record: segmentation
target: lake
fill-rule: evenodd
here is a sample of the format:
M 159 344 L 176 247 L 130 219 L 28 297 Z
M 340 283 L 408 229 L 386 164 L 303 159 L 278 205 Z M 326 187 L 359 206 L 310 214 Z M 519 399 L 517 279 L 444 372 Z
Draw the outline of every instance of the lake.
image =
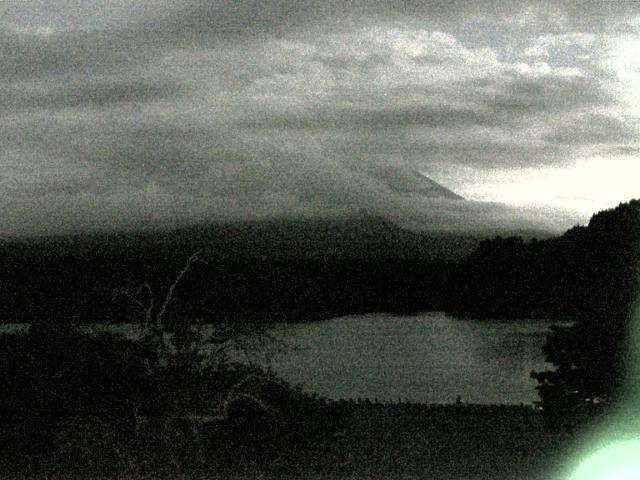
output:
M 539 320 L 489 321 L 455 319 L 438 312 L 431 312 L 408 316 L 381 314 L 348 316 L 315 323 L 280 326 L 279 330 L 284 340 L 300 348 L 285 355 L 274 355 L 270 362 L 272 369 L 294 384 L 299 384 L 306 390 L 331 398 L 366 398 L 392 401 L 403 400 L 432 403 L 451 403 L 459 395 L 464 403 L 530 403 L 538 400 L 535 380 L 530 378 L 530 371 L 549 369 L 541 350 L 551 322 Z
M 515 404 L 537 402 L 536 382 L 530 378 L 530 371 L 549 369 L 541 350 L 551 322 L 540 320 L 492 321 L 450 318 L 438 311 L 413 315 L 396 315 L 386 314 L 354 315 L 305 324 L 285 324 L 274 327 L 274 336 L 290 347 L 284 353 L 277 348 L 267 349 L 266 354 L 250 356 L 251 360 L 269 367 L 289 382 L 328 398 L 368 398 L 372 400 L 453 403 L 459 395 L 464 403 Z M 128 325 L 113 325 L 106 329 L 135 336 L 135 327 Z M 14 324 L 0 326 L 0 331 L 13 331 L 27 326 Z

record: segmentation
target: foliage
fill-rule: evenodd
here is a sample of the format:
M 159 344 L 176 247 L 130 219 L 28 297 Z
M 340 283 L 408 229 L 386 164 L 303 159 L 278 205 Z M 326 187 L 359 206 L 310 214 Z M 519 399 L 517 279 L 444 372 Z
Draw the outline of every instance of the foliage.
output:
M 495 318 L 516 318 L 537 317 L 566 320 L 603 322 L 609 319 L 622 319 L 627 315 L 633 302 L 638 278 L 638 259 L 640 255 L 640 200 L 633 200 L 614 209 L 595 214 L 587 227 L 574 227 L 558 238 L 525 242 L 519 237 L 493 239 L 481 242 L 477 250 L 454 268 L 448 285 L 447 312 L 461 316 Z
M 569 233 L 562 240 L 578 253 L 581 261 L 576 279 L 581 283 L 569 285 L 575 290 L 568 295 L 571 300 L 579 303 L 571 309 L 575 324 L 566 328 L 555 328 L 549 336 L 545 349 L 547 360 L 555 366 L 555 371 L 532 374 L 539 381 L 539 391 L 544 409 L 553 426 L 572 429 L 611 409 L 623 399 L 627 388 L 629 366 L 627 362 L 633 358 L 629 353 L 631 322 L 634 317 L 634 302 L 640 287 L 640 201 L 633 201 L 609 211 L 602 212 L 594 216 L 586 228 Z M 579 263 L 574 252 L 574 266 Z
M 124 290 L 116 292 L 141 309 L 140 337 L 134 340 L 117 334 L 83 329 L 73 320 L 66 319 L 44 321 L 33 324 L 26 333 L 0 336 L 0 419 L 0 434 L 6 441 L 0 459 L 8 469 L 20 470 L 20 466 L 52 464 L 61 471 L 120 472 L 137 473 L 146 469 L 177 473 L 212 467 L 225 468 L 240 467 L 233 460 L 240 451 L 253 464 L 265 461 L 292 436 L 310 432 L 323 403 L 304 395 L 256 367 L 226 362 L 223 352 L 230 343 L 246 347 L 249 339 L 264 333 L 261 324 L 223 322 L 214 324 L 205 336 L 200 320 L 181 317 L 171 308 L 182 280 L 200 258 L 194 253 L 179 272 L 162 297 L 155 297 L 152 287 L 145 283 L 135 294 L 147 294 L 143 299 Z
M 133 439 L 138 415 L 157 415 L 166 413 L 171 405 L 162 402 L 158 378 L 149 367 L 155 361 L 154 354 L 139 343 L 114 334 L 85 334 L 73 325 L 60 322 L 44 323 L 32 326 L 28 333 L 0 336 L 0 377 L 2 384 L 0 391 L 0 433 L 3 439 L 0 456 L 4 463 L 9 463 L 19 470 L 21 465 L 33 466 L 41 458 L 56 456 L 61 459 L 70 459 L 70 449 L 76 449 L 81 458 L 90 459 L 87 452 L 95 447 L 94 442 L 109 444 L 110 451 L 105 450 L 103 459 L 114 458 L 117 452 L 127 452 L 127 447 L 115 445 L 123 439 Z M 80 428 L 81 419 L 85 419 L 92 425 Z M 91 433 L 91 439 L 81 432 Z
M 556 368 L 551 371 L 533 372 L 531 376 L 539 382 L 538 389 L 545 417 L 551 427 L 572 431 L 589 423 L 610 411 L 623 399 L 626 385 L 625 343 L 626 333 L 626 322 L 604 325 L 596 323 L 592 324 L 578 322 L 570 327 L 554 327 L 548 337 L 544 350 L 547 360 Z
M 109 333 L 85 332 L 70 323 L 45 323 L 32 327 L 28 332 L 0 336 L 0 434 L 3 440 L 0 450 L 0 464 L 5 472 L 39 468 L 46 471 L 111 474 L 118 472 L 130 475 L 145 473 L 174 474 L 187 471 L 239 469 L 251 464 L 265 469 L 272 458 L 301 440 L 331 435 L 339 420 L 326 402 L 302 393 L 259 368 L 235 363 L 218 364 L 175 362 L 159 363 L 155 350 L 145 343 Z M 237 462 L 240 451 L 244 460 Z

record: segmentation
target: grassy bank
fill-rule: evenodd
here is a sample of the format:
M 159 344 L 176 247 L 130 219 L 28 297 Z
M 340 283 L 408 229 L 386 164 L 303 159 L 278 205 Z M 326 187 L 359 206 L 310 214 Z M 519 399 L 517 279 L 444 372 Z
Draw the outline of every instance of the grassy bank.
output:
M 433 406 L 414 404 L 374 405 L 360 404 L 351 408 L 343 430 L 324 442 L 312 444 L 294 456 L 286 458 L 283 464 L 291 468 L 298 478 L 419 478 L 448 479 L 520 479 L 549 478 L 550 465 L 558 460 L 557 455 L 564 447 L 567 436 L 547 431 L 539 412 L 528 407 L 504 406 Z
M 529 407 L 511 406 L 432 406 L 416 404 L 375 404 L 316 401 L 316 418 L 298 418 L 286 426 L 283 419 L 267 425 L 260 423 L 230 425 L 219 418 L 201 417 L 149 420 L 136 439 L 121 436 L 103 421 L 95 417 L 76 424 L 67 432 L 67 443 L 53 455 L 30 459 L 28 464 L 5 470 L 8 475 L 12 469 L 15 479 L 27 474 L 37 478 L 102 477 L 107 478 L 405 478 L 462 479 L 549 479 L 570 439 L 566 434 L 552 433 L 546 429 L 539 412 Z

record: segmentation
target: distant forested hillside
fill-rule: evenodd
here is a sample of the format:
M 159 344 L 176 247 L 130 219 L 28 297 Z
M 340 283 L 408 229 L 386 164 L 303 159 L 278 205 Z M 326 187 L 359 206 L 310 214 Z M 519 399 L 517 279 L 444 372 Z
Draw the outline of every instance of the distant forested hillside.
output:
M 619 318 L 628 314 L 638 286 L 638 265 L 640 258 L 640 201 L 634 200 L 594 215 L 587 226 L 576 226 L 560 237 L 541 241 L 533 240 L 526 242 L 519 237 L 501 238 L 483 241 L 471 255 L 456 265 L 448 284 L 447 312 L 462 316 L 491 318 L 542 317 L 574 320 Z
M 196 264 L 180 283 L 170 314 L 196 316 L 205 322 L 231 317 L 270 322 L 310 320 L 357 312 L 429 310 L 442 307 L 446 273 L 454 260 L 462 258 L 476 247 L 478 241 L 471 237 L 421 234 L 402 229 L 385 220 L 367 216 L 360 218 L 266 221 L 201 226 L 171 231 L 83 235 L 0 242 L 0 322 L 24 322 L 74 316 L 83 322 L 106 321 L 134 321 L 140 313 L 132 302 L 115 292 L 122 289 L 143 296 L 148 293 L 137 289 L 147 281 L 155 292 L 163 292 L 194 252 L 201 251 L 208 264 Z

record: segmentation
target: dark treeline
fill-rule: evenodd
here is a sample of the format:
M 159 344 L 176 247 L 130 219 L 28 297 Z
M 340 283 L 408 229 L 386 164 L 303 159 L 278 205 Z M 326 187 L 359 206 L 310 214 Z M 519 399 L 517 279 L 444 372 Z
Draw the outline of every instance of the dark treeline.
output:
M 625 317 L 628 313 L 636 292 L 640 246 L 640 201 L 633 201 L 594 215 L 587 226 L 576 226 L 557 238 L 524 242 L 521 237 L 498 238 L 482 241 L 473 253 L 455 266 L 448 285 L 447 311 L 452 314 L 477 318 L 517 318 L 540 317 L 558 320 L 581 320 Z
M 76 317 L 81 322 L 129 322 L 140 313 L 128 299 L 115 294 L 123 289 L 133 294 L 146 281 L 156 293 L 167 288 L 188 257 L 200 250 L 208 264 L 199 264 L 183 280 L 171 314 L 195 316 L 205 322 L 234 317 L 266 322 L 315 320 L 347 314 L 383 311 L 400 313 L 442 309 L 453 315 L 477 318 L 510 318 L 541 317 L 555 319 L 599 318 L 628 311 L 638 233 L 631 220 L 638 207 L 634 202 L 594 216 L 589 225 L 576 227 L 557 238 L 525 241 L 520 237 L 499 237 L 478 243 L 474 238 L 414 233 L 372 216 L 355 219 L 250 222 L 241 224 L 203 226 L 171 231 L 72 236 L 0 242 L 0 322 L 31 322 L 43 319 Z
M 76 317 L 80 322 L 129 322 L 140 313 L 128 299 L 115 293 L 124 289 L 133 294 L 145 281 L 157 292 L 165 289 L 190 255 L 199 250 L 208 263 L 196 265 L 182 281 L 171 315 L 187 315 L 201 319 L 205 323 L 232 317 L 266 322 L 315 320 L 344 314 L 382 311 L 401 312 L 440 309 L 443 305 L 445 278 L 453 260 L 471 251 L 477 242 L 472 238 L 418 234 L 404 230 L 380 219 L 367 217 L 359 219 L 277 221 L 201 227 L 165 232 L 75 236 L 0 243 L 0 320 L 6 322 L 31 322 L 43 319 Z

